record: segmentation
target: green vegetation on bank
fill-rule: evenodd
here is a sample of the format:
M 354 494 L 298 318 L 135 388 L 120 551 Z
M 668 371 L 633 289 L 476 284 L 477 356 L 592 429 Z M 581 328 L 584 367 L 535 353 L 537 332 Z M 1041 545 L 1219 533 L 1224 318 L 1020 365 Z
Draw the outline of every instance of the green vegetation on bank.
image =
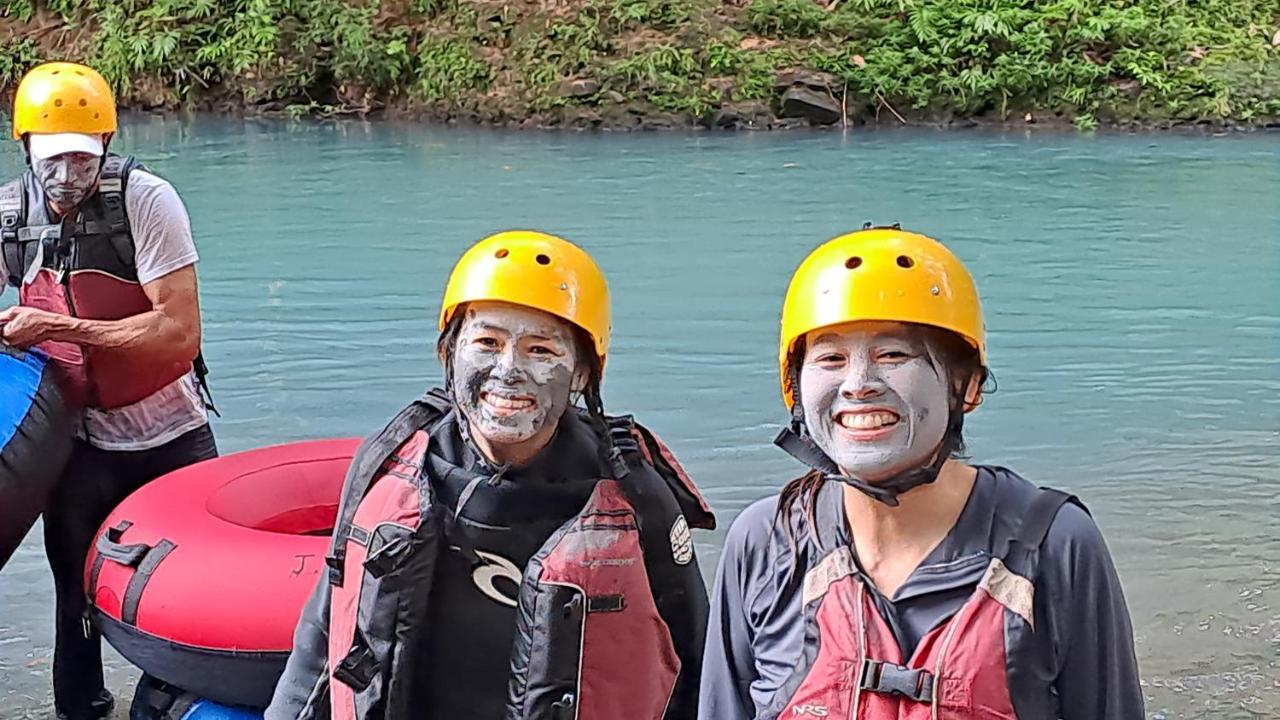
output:
M 1100 122 L 1263 124 L 1280 122 L 1280 0 L 828 0 L 537 0 L 6 0 L 0 22 L 0 79 L 9 91 L 25 69 L 42 58 L 89 61 L 106 75 L 130 106 L 328 115 L 388 111 L 490 123 L 628 127 L 687 124 L 775 126 L 779 116 L 796 115 L 813 122 L 993 120 L 1064 120 L 1088 128 Z

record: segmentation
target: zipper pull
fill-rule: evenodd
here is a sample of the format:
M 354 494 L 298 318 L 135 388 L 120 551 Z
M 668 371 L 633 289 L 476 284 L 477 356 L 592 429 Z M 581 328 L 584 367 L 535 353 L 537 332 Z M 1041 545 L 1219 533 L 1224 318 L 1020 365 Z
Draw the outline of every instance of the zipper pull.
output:
M 566 692 L 560 700 L 552 703 L 552 715 L 557 720 L 572 720 L 576 715 L 575 709 L 576 701 L 575 694 Z

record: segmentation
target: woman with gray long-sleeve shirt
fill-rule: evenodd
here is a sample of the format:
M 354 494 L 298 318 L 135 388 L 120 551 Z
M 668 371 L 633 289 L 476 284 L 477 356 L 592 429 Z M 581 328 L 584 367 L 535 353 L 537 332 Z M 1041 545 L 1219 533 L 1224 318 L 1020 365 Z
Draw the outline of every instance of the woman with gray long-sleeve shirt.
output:
M 1076 498 L 1034 486 L 1008 469 L 961 463 L 963 417 L 979 404 L 987 371 L 981 307 L 970 275 L 950 251 L 936 241 L 895 228 L 873 228 L 834 239 L 811 254 L 794 274 L 784 307 L 780 360 L 784 397 L 793 419 L 777 443 L 814 470 L 744 511 L 730 529 L 714 587 L 703 667 L 700 716 L 701 720 L 844 718 L 912 720 L 997 718 L 1089 720 L 1138 720 L 1144 715 L 1130 620 L 1117 574 L 1099 529 Z

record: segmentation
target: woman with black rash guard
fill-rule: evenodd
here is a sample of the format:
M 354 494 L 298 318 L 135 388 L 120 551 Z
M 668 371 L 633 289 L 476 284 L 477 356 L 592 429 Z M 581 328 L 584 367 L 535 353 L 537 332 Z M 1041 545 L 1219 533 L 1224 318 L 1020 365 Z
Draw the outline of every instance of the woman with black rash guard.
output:
M 714 528 L 713 518 L 689 478 L 658 438 L 629 417 L 605 416 L 599 390 L 610 334 L 609 292 L 601 270 L 583 250 L 561 238 L 531 231 L 511 231 L 484 238 L 460 258 L 445 290 L 437 345 L 446 385 L 410 404 L 362 446 L 350 466 L 329 557 L 329 575 L 320 582 L 297 629 L 292 653 L 266 715 L 267 720 L 408 720 L 463 717 L 476 720 L 682 720 L 695 718 L 707 599 L 688 527 Z
M 793 276 L 783 307 L 780 364 L 783 396 L 792 418 L 777 444 L 812 469 L 775 496 L 752 505 L 737 518 L 728 535 L 712 596 L 699 715 L 704 720 L 859 718 L 863 720 L 992 719 L 1140 720 L 1144 715 L 1130 621 L 1118 577 L 1100 532 L 1081 502 L 1066 494 L 1037 487 L 1006 468 L 962 463 L 964 415 L 978 406 L 988 376 L 983 319 L 975 284 L 951 251 L 930 238 L 893 228 L 870 228 L 833 239 L 810 254 Z

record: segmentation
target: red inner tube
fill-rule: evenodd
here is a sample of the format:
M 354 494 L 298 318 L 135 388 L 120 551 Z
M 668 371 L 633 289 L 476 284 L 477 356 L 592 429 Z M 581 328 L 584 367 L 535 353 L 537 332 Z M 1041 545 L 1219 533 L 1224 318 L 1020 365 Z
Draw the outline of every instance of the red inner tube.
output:
M 237 652 L 288 652 L 299 613 L 321 576 L 345 473 L 360 440 L 352 438 L 287 444 L 233 454 L 185 468 L 151 482 L 127 498 L 107 519 L 98 536 L 127 521 L 128 527 L 111 538 L 115 547 L 156 546 L 166 539 L 174 547 L 155 566 L 139 592 L 137 576 L 147 564 L 145 560 L 132 566 L 90 551 L 86 566 L 86 581 L 99 612 L 121 621 L 132 581 L 136 609 L 135 628 L 151 636 L 190 647 Z M 91 582 L 95 565 L 100 565 L 96 585 Z
M 335 491 L 333 469 L 324 461 L 307 461 L 277 465 L 236 477 L 213 491 L 207 500 L 206 509 L 214 517 L 245 528 L 290 535 L 329 535 L 332 530 L 338 509 L 339 496 Z

